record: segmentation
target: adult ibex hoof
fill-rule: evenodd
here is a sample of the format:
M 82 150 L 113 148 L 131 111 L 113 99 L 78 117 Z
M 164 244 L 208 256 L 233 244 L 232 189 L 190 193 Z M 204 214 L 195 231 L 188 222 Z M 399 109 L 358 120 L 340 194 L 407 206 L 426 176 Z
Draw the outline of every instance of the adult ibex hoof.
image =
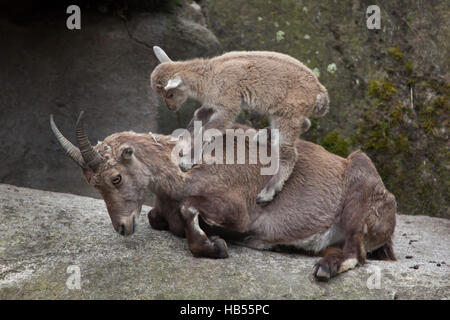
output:
M 331 277 L 331 273 L 329 267 L 326 265 L 322 265 L 318 263 L 313 267 L 313 274 L 316 279 L 316 280 L 325 282 L 329 281 Z
M 217 254 L 216 258 L 221 259 L 228 258 L 228 250 L 226 242 L 222 239 L 218 237 L 213 237 L 210 239 L 214 244 L 214 248 L 215 246 Z

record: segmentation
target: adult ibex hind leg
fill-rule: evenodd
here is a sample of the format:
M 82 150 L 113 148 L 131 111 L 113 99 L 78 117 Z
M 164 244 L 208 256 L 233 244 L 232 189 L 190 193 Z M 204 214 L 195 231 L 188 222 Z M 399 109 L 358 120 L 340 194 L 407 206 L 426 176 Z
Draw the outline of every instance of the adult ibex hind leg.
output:
M 364 194 L 365 190 L 357 190 L 346 199 L 341 218 L 341 225 L 345 233 L 345 241 L 343 249 L 326 255 L 314 266 L 313 273 L 316 279 L 320 281 L 327 281 L 338 274 L 354 268 L 358 265 L 364 265 L 366 257 L 366 250 L 363 243 L 364 231 L 364 218 L 365 214 L 368 209 L 366 198 Z
M 276 161 L 279 160 L 279 165 L 278 170 L 267 183 L 257 196 L 256 201 L 257 203 L 262 204 L 270 202 L 277 193 L 281 191 L 285 182 L 291 175 L 297 159 L 297 151 L 295 147 L 295 142 L 302 132 L 310 128 L 304 126 L 310 121 L 303 117 L 298 118 L 294 117 L 287 113 L 272 118 L 271 125 L 272 129 L 279 129 L 279 149 L 275 157 L 272 153 L 271 157 Z M 276 143 L 276 141 L 273 134 L 271 134 L 271 144 Z M 266 148 L 270 148 L 269 144 Z
M 392 237 L 395 226 L 396 203 L 393 195 L 386 190 L 378 173 L 369 158 L 361 152 L 357 151 L 348 157 L 349 162 L 345 179 L 347 187 L 344 205 L 340 220 L 340 224 L 345 233 L 345 241 L 343 250 L 325 255 L 314 267 L 313 273 L 317 280 L 326 281 L 338 274 L 354 268 L 365 263 L 367 252 L 373 251 L 381 260 L 395 260 L 392 242 Z

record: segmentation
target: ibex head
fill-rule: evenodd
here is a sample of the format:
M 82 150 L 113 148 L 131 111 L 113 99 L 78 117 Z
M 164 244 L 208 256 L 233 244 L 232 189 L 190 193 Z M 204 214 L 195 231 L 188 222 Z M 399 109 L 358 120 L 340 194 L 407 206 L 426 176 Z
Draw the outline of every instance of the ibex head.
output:
M 94 147 L 90 144 L 83 122 L 83 111 L 79 117 L 76 126 L 77 147 L 64 137 L 57 127 L 53 119 L 53 115 L 50 116 L 50 122 L 51 128 L 58 141 L 68 156 L 77 164 L 82 168 L 83 174 L 87 182 L 98 190 L 104 200 L 115 231 L 124 236 L 133 234 L 135 230 L 135 217 L 140 213 L 143 202 L 144 192 L 149 183 L 149 176 L 146 171 L 145 166 L 134 156 L 134 148 L 125 141 L 120 141 L 121 134 L 113 134 Z
M 151 76 L 151 83 L 152 89 L 161 95 L 168 109 L 172 111 L 177 111 L 180 107 L 188 98 L 187 88 L 179 74 L 177 74 L 179 69 L 176 62 L 173 62 L 161 48 L 155 45 L 153 48 L 156 58 L 157 57 L 161 64 L 156 67 Z

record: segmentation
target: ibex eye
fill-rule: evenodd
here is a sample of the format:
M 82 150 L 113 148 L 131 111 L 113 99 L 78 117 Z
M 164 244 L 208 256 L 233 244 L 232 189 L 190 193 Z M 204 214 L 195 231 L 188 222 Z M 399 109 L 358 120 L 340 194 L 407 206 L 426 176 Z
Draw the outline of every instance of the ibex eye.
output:
M 112 183 L 115 185 L 119 184 L 120 183 L 122 179 L 121 175 L 117 175 L 116 177 L 112 179 Z
M 169 93 L 168 95 L 167 93 L 167 98 L 173 98 L 174 94 L 173 93 Z

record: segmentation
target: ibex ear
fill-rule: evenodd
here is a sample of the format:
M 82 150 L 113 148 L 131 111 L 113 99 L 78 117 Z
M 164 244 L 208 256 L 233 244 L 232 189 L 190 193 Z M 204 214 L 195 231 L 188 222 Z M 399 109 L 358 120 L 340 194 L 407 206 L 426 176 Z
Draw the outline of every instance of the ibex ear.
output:
M 131 147 L 127 146 L 122 149 L 122 155 L 121 153 L 122 159 L 126 160 L 130 160 L 131 159 L 134 152 L 134 149 Z
M 160 47 L 156 46 L 154 46 L 153 49 L 155 55 L 160 62 L 161 63 L 167 62 L 171 62 L 172 61 L 167 55 Z
M 166 91 L 170 89 L 176 88 L 180 86 L 182 83 L 182 79 L 178 76 L 177 76 L 172 79 L 169 80 L 165 88 L 163 89 Z

